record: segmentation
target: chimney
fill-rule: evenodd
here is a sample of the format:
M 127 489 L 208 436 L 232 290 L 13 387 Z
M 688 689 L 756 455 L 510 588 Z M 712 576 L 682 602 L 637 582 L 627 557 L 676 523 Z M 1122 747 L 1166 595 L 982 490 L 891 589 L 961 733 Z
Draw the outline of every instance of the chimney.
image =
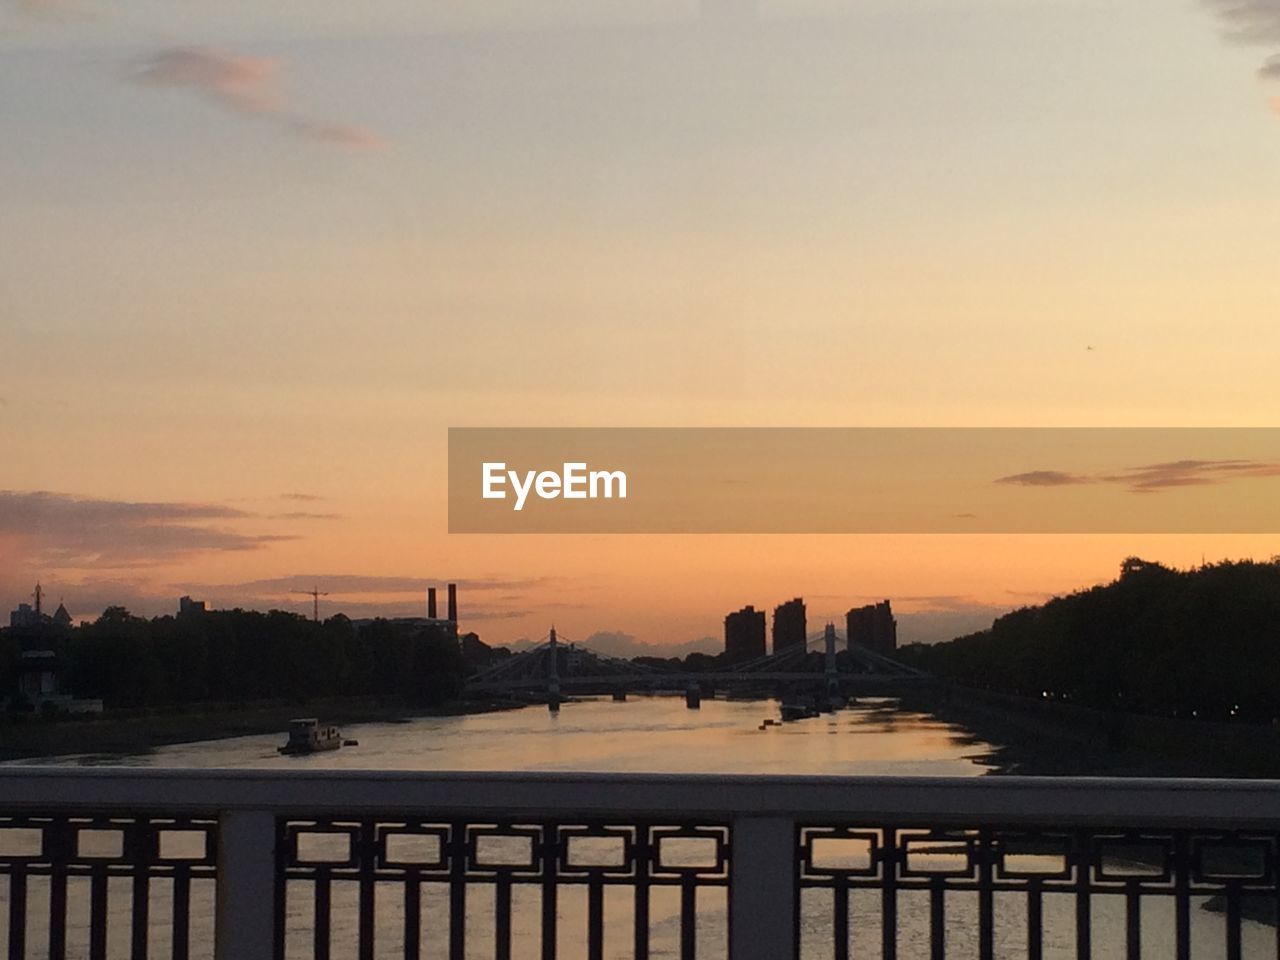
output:
M 436 588 L 433 586 L 427 588 L 427 617 L 430 619 L 437 619 L 437 609 Z
M 457 592 L 455 583 L 449 583 L 447 586 L 447 618 L 450 622 L 457 623 Z

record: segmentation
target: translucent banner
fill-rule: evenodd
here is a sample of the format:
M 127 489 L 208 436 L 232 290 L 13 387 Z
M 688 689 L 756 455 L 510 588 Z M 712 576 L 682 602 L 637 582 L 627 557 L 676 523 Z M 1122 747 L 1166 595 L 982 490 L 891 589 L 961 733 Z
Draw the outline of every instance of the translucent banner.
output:
M 449 530 L 455 533 L 1280 533 L 1280 428 L 454 428 L 449 430 Z

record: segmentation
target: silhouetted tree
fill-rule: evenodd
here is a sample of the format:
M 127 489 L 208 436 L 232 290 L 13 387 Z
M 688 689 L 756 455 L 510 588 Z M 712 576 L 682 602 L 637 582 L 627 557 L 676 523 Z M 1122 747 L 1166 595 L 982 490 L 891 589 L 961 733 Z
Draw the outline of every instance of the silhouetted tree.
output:
M 1280 562 L 1224 562 L 1182 572 L 1132 556 L 1124 560 L 1117 581 L 1012 612 L 996 620 L 990 629 L 933 646 L 910 645 L 899 655 L 937 674 L 979 686 L 1036 696 L 1047 695 L 1091 706 L 1180 716 L 1269 722 L 1280 717 Z
M 101 698 L 108 707 L 152 707 L 212 701 L 289 700 L 337 696 L 397 696 L 420 704 L 435 704 L 460 695 L 467 670 L 458 642 L 439 627 L 420 628 L 412 623 L 376 620 L 359 629 L 342 614 L 318 624 L 291 612 L 231 610 L 149 620 L 133 616 L 125 607 L 111 606 L 93 623 L 72 629 L 58 643 L 67 665 L 66 679 L 71 690 L 81 697 Z M 22 639 L 9 630 L 0 631 L 0 699 L 15 690 Z

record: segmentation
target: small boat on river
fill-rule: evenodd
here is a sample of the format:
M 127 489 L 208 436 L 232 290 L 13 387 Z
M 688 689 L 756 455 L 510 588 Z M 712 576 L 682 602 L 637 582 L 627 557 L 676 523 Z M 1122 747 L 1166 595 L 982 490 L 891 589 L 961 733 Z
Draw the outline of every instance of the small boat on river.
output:
M 344 745 L 343 737 L 336 726 L 321 726 L 317 718 L 298 718 L 290 721 L 288 742 L 277 750 L 282 754 L 290 755 L 297 754 L 304 754 L 337 749 Z
M 782 702 L 780 709 L 782 721 L 791 721 L 815 717 L 820 715 L 812 700 L 805 698 Z

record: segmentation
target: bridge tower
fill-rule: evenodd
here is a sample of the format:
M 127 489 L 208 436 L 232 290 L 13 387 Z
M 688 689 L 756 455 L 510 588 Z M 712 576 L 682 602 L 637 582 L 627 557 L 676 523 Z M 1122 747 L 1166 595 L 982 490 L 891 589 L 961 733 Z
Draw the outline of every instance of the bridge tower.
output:
M 828 702 L 834 704 L 840 700 L 840 688 L 836 662 L 836 642 L 837 638 L 834 624 L 827 623 L 824 630 L 825 652 L 825 666 L 824 670 L 825 688 Z
M 553 712 L 559 712 L 561 696 L 560 680 L 558 670 L 558 643 L 555 627 L 551 626 L 547 651 L 548 657 L 547 680 L 548 703 L 549 709 Z

